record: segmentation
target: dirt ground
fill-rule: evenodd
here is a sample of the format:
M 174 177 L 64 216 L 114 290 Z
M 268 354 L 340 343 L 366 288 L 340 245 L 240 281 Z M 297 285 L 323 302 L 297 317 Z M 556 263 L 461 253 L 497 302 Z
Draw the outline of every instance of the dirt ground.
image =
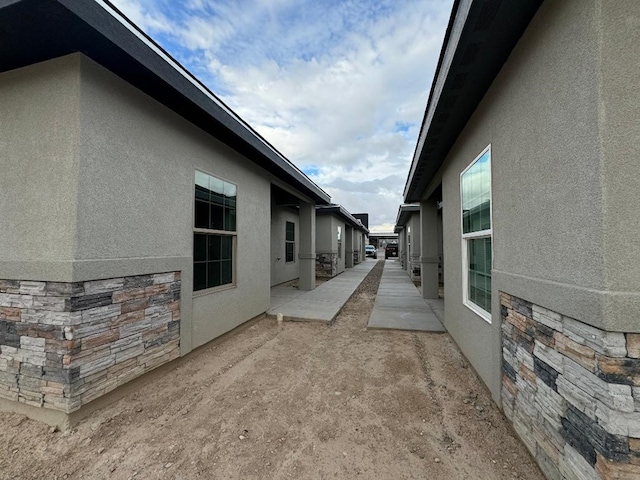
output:
M 51 432 L 47 426 L 18 415 L 0 414 L 0 479 L 110 478 L 117 479 L 241 479 L 543 479 L 542 475 L 448 335 L 405 332 L 367 331 L 365 327 L 374 301 L 384 261 L 379 261 L 332 325 L 301 323 L 283 323 L 263 318 L 235 334 L 191 354 L 159 381 L 145 386 L 81 422 L 70 432 Z

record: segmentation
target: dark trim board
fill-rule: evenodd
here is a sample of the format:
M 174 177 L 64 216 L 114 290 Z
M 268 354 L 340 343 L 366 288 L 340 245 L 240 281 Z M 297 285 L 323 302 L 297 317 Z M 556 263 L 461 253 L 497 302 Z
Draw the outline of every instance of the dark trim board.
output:
M 516 1 L 494 0 L 456 0 L 453 9 L 438 63 L 412 163 L 404 191 L 404 203 L 411 203 L 425 200 L 431 192 L 427 192 L 427 188 L 439 169 L 456 140 L 499 72 L 540 6 L 543 0 L 520 0 Z

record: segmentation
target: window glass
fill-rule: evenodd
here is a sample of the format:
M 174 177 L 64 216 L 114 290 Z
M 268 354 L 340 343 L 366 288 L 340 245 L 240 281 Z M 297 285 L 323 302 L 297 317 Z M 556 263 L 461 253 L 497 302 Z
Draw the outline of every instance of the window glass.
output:
M 234 250 L 236 234 L 236 206 L 237 186 L 210 175 L 195 171 L 195 189 L 194 228 L 201 230 L 194 232 L 194 291 L 202 290 L 234 283 L 233 274 Z M 212 230 L 211 234 L 202 230 Z
M 203 234 L 194 234 L 194 261 L 206 261 L 207 257 L 207 235 Z
M 484 238 L 468 239 L 469 265 L 468 284 L 468 299 L 487 312 L 491 311 L 491 237 L 482 237 Z
M 236 231 L 236 201 L 237 187 L 230 183 L 209 175 L 200 172 L 196 172 L 195 179 L 195 210 L 194 227 L 196 228 L 226 231 Z
M 465 301 L 472 303 L 485 312 L 491 313 L 492 229 L 491 220 L 491 151 L 488 147 L 461 176 L 462 222 L 463 245 L 466 249 L 467 269 L 465 290 L 467 295 Z
M 490 206 L 490 193 L 491 183 L 490 160 L 490 152 L 486 151 L 478 159 L 462 176 L 461 186 L 462 190 L 463 226 L 463 233 L 470 233 L 491 229 Z
M 194 290 L 201 290 L 207 288 L 206 263 L 194 263 Z
M 285 230 L 285 262 L 295 262 L 295 224 L 292 222 L 286 222 Z
M 222 259 L 221 252 L 221 243 L 223 238 L 229 238 L 227 237 L 223 237 L 219 235 L 207 235 L 208 238 L 209 250 L 208 260 L 213 261 L 218 261 Z
M 286 240 L 289 241 L 295 241 L 295 224 L 291 222 L 286 222 Z

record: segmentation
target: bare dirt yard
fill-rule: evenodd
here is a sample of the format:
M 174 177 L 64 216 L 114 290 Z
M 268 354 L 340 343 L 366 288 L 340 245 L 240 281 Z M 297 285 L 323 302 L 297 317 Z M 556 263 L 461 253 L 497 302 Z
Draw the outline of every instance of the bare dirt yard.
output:
M 145 385 L 79 423 L 71 432 L 52 432 L 49 427 L 18 415 L 0 414 L 0 479 L 102 479 L 193 479 L 514 479 L 543 480 L 540 472 L 448 335 L 365 330 L 384 262 L 380 261 L 348 302 L 334 324 L 283 323 L 263 318 L 234 334 L 192 353 L 159 380 Z

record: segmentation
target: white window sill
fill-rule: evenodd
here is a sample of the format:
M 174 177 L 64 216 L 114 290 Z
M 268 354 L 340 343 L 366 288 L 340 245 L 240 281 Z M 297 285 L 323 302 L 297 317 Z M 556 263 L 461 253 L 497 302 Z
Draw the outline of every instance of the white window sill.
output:
M 467 300 L 463 300 L 463 304 L 468 308 L 474 313 L 480 317 L 489 324 L 492 324 L 492 321 L 491 314 L 482 309 L 473 303 Z
M 224 285 L 203 290 L 194 291 L 191 297 L 195 298 L 219 292 L 233 289 L 237 288 L 237 284 L 228 284 Z

